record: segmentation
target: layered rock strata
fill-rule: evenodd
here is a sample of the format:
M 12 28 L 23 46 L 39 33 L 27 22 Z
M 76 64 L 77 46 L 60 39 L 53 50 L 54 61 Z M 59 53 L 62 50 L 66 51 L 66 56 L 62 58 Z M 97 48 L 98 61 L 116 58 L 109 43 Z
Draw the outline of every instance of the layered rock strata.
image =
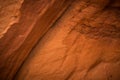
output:
M 110 0 L 74 0 L 73 4 L 72 4 L 62 17 L 57 22 L 47 33 L 39 42 L 36 46 L 32 51 L 30 55 L 21 68 L 17 75 L 16 80 L 119 80 L 120 78 L 120 14 L 120 7 L 119 2 L 118 0 L 114 1 Z
M 72 0 L 61 0 L 59 3 L 59 0 L 20 0 L 0 0 L 0 38 L 1 36 L 0 41 L 0 80 L 13 80 L 13 78 L 20 67 L 21 65 L 29 54 L 31 50 L 37 42 L 48 30 L 51 27 L 67 8 L 70 4 L 71 4 Z

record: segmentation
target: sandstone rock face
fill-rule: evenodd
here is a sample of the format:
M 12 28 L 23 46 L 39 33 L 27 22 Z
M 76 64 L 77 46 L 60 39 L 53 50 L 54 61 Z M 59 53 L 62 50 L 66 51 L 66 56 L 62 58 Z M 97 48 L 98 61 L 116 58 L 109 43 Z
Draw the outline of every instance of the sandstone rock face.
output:
M 0 3 L 3 8 L 1 9 L 0 14 L 0 23 L 4 23 L 2 24 L 0 24 L 0 28 L 1 30 L 0 35 L 2 35 L 2 37 L 0 39 L 0 80 L 13 80 L 13 78 L 20 67 L 21 65 L 29 54 L 32 49 L 37 42 L 48 30 L 64 12 L 68 7 L 71 4 L 72 0 L 61 0 L 59 3 L 59 0 L 23 0 L 25 1 L 17 0 L 0 0 Z M 4 36 L 3 34 L 4 32 Z
M 0 0 L 0 80 L 120 80 L 120 0 Z
M 25 62 L 18 73 L 16 77 L 16 80 L 119 80 L 120 78 L 120 5 L 119 0 L 113 0 L 115 1 L 109 0 L 74 0 L 74 1 L 67 11 L 64 14 L 56 23 L 39 42 L 36 46 L 32 51 L 30 55 Z
M 0 37 L 4 36 L 3 35 L 8 29 L 11 25 L 18 22 L 20 15 L 20 10 L 19 10 L 22 4 L 23 0 L 0 0 Z

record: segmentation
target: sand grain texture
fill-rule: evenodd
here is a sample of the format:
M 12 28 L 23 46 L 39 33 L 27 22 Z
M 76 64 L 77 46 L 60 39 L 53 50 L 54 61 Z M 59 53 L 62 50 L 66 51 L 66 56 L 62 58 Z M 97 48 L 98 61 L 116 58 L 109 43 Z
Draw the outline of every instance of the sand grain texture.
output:
M 75 0 L 69 8 L 64 14 L 56 23 L 46 34 L 39 42 L 36 46 L 32 51 L 30 55 L 25 62 L 21 68 L 17 75 L 16 80 L 119 80 L 120 78 L 120 14 L 120 10 L 119 1 L 117 0 L 111 1 L 113 0 Z
M 1 36 L 0 41 L 0 80 L 12 80 L 16 73 L 19 69 L 21 65 L 27 57 L 29 54 L 31 50 L 37 42 L 48 30 L 56 21 L 62 14 L 65 11 L 72 1 L 73 0 L 61 0 L 59 3 L 59 0 L 23 0 L 25 1 L 19 0 L 0 0 L 0 8 L 2 8 L 0 12 L 0 38 Z M 16 19 L 13 19 L 14 18 Z

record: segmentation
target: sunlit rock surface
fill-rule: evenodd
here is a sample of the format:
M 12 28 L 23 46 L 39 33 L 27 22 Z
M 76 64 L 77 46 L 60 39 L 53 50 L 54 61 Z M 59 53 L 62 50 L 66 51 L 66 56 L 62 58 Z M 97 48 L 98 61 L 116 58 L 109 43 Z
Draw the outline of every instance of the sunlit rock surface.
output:
M 62 15 L 70 5 L 71 4 L 73 0 L 61 0 L 59 3 L 59 0 L 26 0 L 22 1 L 14 0 L 7 1 L 9 0 L 0 0 L 0 3 L 2 7 L 1 12 L 5 12 L 1 14 L 0 17 L 4 17 L 0 19 L 4 19 L 0 21 L 0 23 L 4 23 L 5 24 L 0 24 L 0 28 L 4 28 L 5 29 L 1 29 L 0 35 L 1 33 L 0 44 L 0 80 L 13 80 L 17 73 L 21 67 L 23 63 L 26 59 L 30 53 L 32 49 L 38 41 L 48 30 Z
M 32 51 L 30 55 L 25 62 L 21 68 L 17 75 L 16 80 L 119 80 L 120 78 L 120 5 L 119 0 L 74 0 L 74 1 L 67 11 L 64 14 L 56 23 L 39 42 L 36 46 Z
M 120 80 L 120 0 L 0 0 L 0 80 Z

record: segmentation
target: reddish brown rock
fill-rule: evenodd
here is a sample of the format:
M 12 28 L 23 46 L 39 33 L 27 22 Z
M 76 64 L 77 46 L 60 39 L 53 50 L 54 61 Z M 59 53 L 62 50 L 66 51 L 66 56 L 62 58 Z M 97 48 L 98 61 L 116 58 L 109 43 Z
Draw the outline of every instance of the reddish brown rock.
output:
M 18 1 L 14 0 L 0 0 L 0 39 L 2 37 L 5 32 L 7 32 L 7 31 L 11 25 L 18 22 L 19 20 L 20 14 L 20 10 L 19 10 L 22 4 L 23 0 L 16 0 Z
M 1 40 L 2 46 L 1 48 L 2 56 L 0 56 L 2 66 L 1 70 L 2 77 L 0 78 L 4 80 L 7 79 L 12 79 L 13 75 L 17 72 L 13 79 L 17 80 L 119 80 L 120 78 L 120 14 L 120 0 L 73 0 L 73 3 L 69 6 L 68 6 L 71 2 L 71 0 L 63 0 L 59 1 L 57 0 L 53 0 L 48 5 L 48 0 L 41 0 L 35 1 L 29 0 L 25 0 L 21 8 L 21 17 L 19 23 L 17 24 L 18 28 L 13 25 L 4 36 Z M 56 12 L 61 13 L 65 11 L 60 18 Z M 22 35 L 20 34 L 24 34 L 23 39 L 17 37 Z M 33 45 L 39 40 L 39 41 L 34 48 Z M 25 29 L 20 27 L 24 25 Z M 8 41 L 13 42 L 8 44 Z M 24 62 L 21 66 L 21 64 L 24 60 Z M 42 35 L 47 32 L 44 36 Z M 10 74 L 7 78 L 5 77 Z M 20 41 L 21 43 L 17 45 Z M 58 8 L 54 6 L 60 7 Z M 61 12 L 61 8 L 63 11 Z M 30 51 L 32 47 L 32 51 Z M 6 61 L 6 63 L 3 62 Z
M 6 29 L 2 29 L 0 34 L 4 34 L 2 32 L 6 32 L 2 38 L 0 40 L 0 80 L 12 80 L 12 79 L 15 75 L 17 71 L 32 49 L 37 42 L 56 21 L 66 9 L 70 4 L 72 0 L 61 0 L 61 2 L 60 2 L 57 0 L 51 0 L 53 1 L 45 0 L 35 0 L 37 1 L 31 0 L 25 0 L 22 4 L 18 5 L 18 2 L 20 1 L 10 0 L 12 1 L 6 0 L 8 1 L 1 1 L 1 5 L 3 2 L 3 8 L 7 8 L 6 7 L 4 4 L 4 3 L 8 5 L 8 8 L 5 10 L 1 10 L 10 15 L 5 16 L 2 14 L 0 15 L 3 15 L 4 22 L 4 25 L 2 25 L 2 23 L 0 28 L 4 28 Z M 19 18 L 20 16 L 19 21 L 15 20 L 8 20 L 12 18 L 11 17 L 15 16 L 17 17 L 16 13 L 20 12 Z M 20 9 L 18 11 L 17 8 L 19 5 Z M 12 23 L 12 25 L 8 25 L 8 23 Z M 6 31 L 7 28 L 9 28 L 9 30 Z M 11 8 L 11 4 L 13 4 L 12 6 Z M 6 26 L 8 27 L 5 27 Z
M 39 42 L 36 47 L 35 47 L 26 61 L 22 67 L 16 78 L 16 80 L 64 80 L 119 80 L 120 78 L 120 69 L 119 71 L 120 65 L 120 26 L 119 21 L 120 23 L 120 18 L 119 13 L 120 15 L 119 7 L 114 6 L 110 6 L 112 5 L 111 1 L 107 0 L 108 1 L 102 0 L 91 0 L 85 1 L 79 0 L 75 0 L 74 2 L 62 17 L 44 37 Z M 117 2 L 112 2 L 115 3 Z

